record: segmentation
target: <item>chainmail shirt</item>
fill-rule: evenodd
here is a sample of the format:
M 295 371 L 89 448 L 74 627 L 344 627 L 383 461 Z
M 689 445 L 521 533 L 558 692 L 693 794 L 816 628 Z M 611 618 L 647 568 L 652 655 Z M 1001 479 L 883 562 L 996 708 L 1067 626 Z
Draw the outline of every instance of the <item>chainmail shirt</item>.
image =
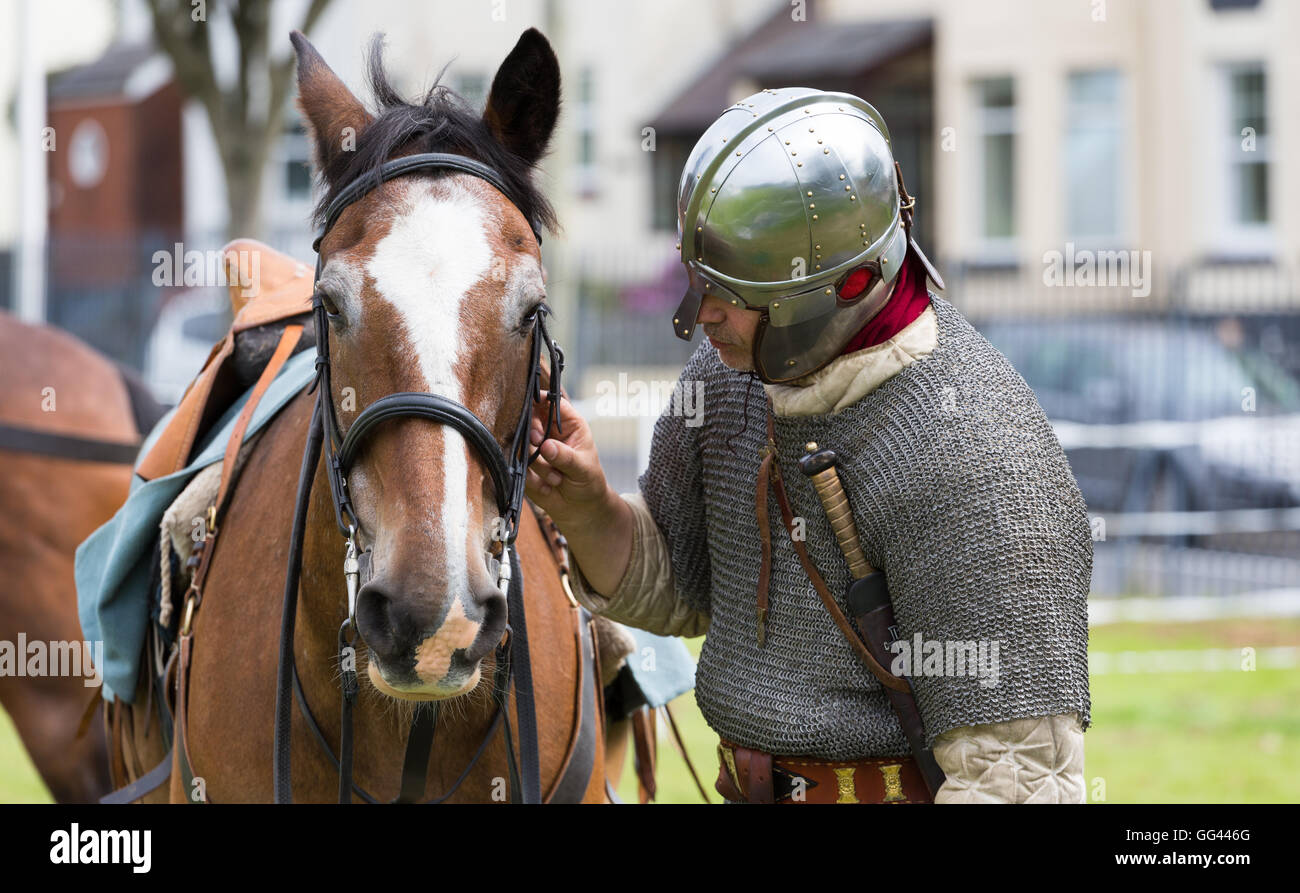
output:
M 907 366 L 863 398 L 833 415 L 775 417 L 777 456 L 794 515 L 804 520 L 809 553 L 843 610 L 850 576 L 815 492 L 796 464 L 809 440 L 835 450 L 867 560 L 886 575 L 901 640 L 997 644 L 997 679 L 911 673 L 928 740 L 951 728 L 1076 711 L 1085 729 L 1089 723 L 1086 607 L 1093 547 L 1085 505 L 1062 449 L 1030 388 L 1005 358 L 947 302 L 932 295 L 939 337 L 933 353 Z M 760 381 L 723 366 L 715 349 L 704 341 L 683 370 L 681 384 L 704 382 L 702 418 L 685 418 L 675 400 L 656 423 L 648 469 L 638 483 L 669 548 L 677 597 L 711 617 L 696 674 L 696 696 L 704 716 L 716 732 L 738 744 L 781 754 L 843 760 L 908 754 L 908 746 L 879 682 L 858 661 L 802 571 L 771 493 L 772 566 L 766 644 L 758 645 L 756 603 L 760 548 L 755 509 L 756 476 L 766 435 L 766 396 Z

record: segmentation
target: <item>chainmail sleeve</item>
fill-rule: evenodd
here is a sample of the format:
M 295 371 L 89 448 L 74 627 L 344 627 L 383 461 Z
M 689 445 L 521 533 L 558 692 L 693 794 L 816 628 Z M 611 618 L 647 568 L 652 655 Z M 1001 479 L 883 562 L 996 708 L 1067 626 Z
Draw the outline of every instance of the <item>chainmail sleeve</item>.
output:
M 638 480 L 645 503 L 666 541 L 677 597 L 689 607 L 706 615 L 710 613 L 710 563 L 707 519 L 699 439 L 707 397 L 704 392 L 709 345 L 705 341 L 695 352 L 681 373 L 669 404 L 655 425 L 648 467 Z

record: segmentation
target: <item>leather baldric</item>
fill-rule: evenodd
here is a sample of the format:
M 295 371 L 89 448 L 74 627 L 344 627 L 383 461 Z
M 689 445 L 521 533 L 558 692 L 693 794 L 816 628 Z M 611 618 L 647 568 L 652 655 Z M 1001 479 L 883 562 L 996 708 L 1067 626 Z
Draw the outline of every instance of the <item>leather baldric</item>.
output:
M 924 724 L 909 680 L 890 672 L 872 652 L 862 635 L 841 609 L 808 552 L 806 544 L 794 527 L 794 515 L 784 486 L 776 447 L 774 414 L 769 399 L 766 413 L 767 437 L 757 478 L 755 504 L 761 544 L 761 555 L 757 597 L 760 647 L 764 642 L 770 583 L 772 547 L 767 503 L 769 484 L 776 497 L 783 523 L 800 564 L 831 618 L 860 662 L 882 685 L 912 752 L 912 767 L 918 771 L 931 798 L 937 793 L 945 777 L 926 741 Z M 771 773 L 764 773 L 761 760 L 753 777 L 759 796 L 767 796 Z M 883 574 L 872 574 L 885 607 L 889 604 Z M 877 612 L 858 618 L 859 625 L 870 620 L 880 624 Z M 865 570 L 871 570 L 858 551 L 850 550 Z M 880 653 L 887 656 L 882 644 L 876 643 Z M 892 617 L 892 610 L 886 610 L 883 616 Z M 876 628 L 875 634 L 886 635 Z

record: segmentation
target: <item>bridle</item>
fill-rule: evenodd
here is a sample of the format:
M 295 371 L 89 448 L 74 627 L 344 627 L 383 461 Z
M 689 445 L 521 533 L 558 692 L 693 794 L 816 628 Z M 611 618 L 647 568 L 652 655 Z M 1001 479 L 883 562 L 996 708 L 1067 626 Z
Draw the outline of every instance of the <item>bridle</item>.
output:
M 348 475 L 367 438 L 384 422 L 397 418 L 421 418 L 454 428 L 474 447 L 493 483 L 500 518 L 493 534 L 501 549 L 497 559 L 497 584 L 507 599 L 507 635 L 497 648 L 494 681 L 495 715 L 478 750 L 453 787 L 435 802 L 448 798 L 468 775 L 499 726 L 504 724 L 512 801 L 541 803 L 537 724 L 523 602 L 522 581 L 515 548 L 528 468 L 541 450 L 528 451 L 533 404 L 540 401 L 541 348 L 549 352 L 548 425 L 560 432 L 559 400 L 563 353 L 547 332 L 545 317 L 550 311 L 544 303 L 532 313 L 531 351 L 524 406 L 508 447 L 504 449 L 475 413 L 453 400 L 434 393 L 402 392 L 386 395 L 364 408 L 345 433 L 340 430 L 332 399 L 328 317 L 319 288 L 323 264 L 320 244 L 345 209 L 385 182 L 412 173 L 450 171 L 470 174 L 488 182 L 518 206 L 503 177 L 489 165 L 458 154 L 423 153 L 392 160 L 345 186 L 328 206 L 322 228 L 313 245 L 317 255 L 312 309 L 316 338 L 316 377 L 309 391 L 316 391 L 316 399 L 299 479 L 288 562 L 281 627 L 273 761 L 275 802 L 291 802 L 290 743 L 292 702 L 296 700 L 315 738 L 339 768 L 339 802 L 351 802 L 353 792 L 368 802 L 379 802 L 352 781 L 352 710 L 358 691 L 355 645 L 359 637 L 355 614 L 363 560 L 357 549 L 358 520 L 348 486 Z M 323 450 L 336 520 L 345 541 L 344 574 L 347 586 L 347 616 L 340 626 L 338 638 L 342 684 L 340 753 L 336 759 L 308 708 L 295 666 L 293 645 L 304 536 L 312 485 Z M 398 802 L 413 802 L 422 797 L 436 723 L 438 702 L 416 709 L 407 743 Z M 515 683 L 520 755 L 516 764 L 507 698 L 511 681 Z M 539 245 L 542 238 L 537 221 L 529 221 Z

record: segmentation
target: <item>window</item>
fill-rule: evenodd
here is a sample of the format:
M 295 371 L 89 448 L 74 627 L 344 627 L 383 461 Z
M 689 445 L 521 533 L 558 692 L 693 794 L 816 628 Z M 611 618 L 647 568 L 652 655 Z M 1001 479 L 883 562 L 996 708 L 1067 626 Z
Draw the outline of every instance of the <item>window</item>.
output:
M 576 176 L 578 191 L 583 197 L 593 197 L 598 194 L 597 161 L 595 78 L 593 70 L 589 67 L 583 67 L 579 76 L 576 119 L 577 125 L 578 154 Z
M 310 162 L 311 153 L 309 140 L 303 123 L 296 115 L 292 115 L 287 127 L 280 149 L 283 167 L 284 198 L 294 202 L 310 202 L 313 197 L 313 183 Z
M 1067 237 L 1085 242 L 1118 243 L 1123 231 L 1124 162 L 1121 149 L 1123 142 L 1121 75 L 1113 69 L 1072 73 L 1068 78 L 1065 146 L 1066 222 Z
M 655 151 L 648 153 L 651 157 L 652 171 L 651 183 L 652 195 L 651 201 L 652 227 L 658 231 L 675 232 L 678 224 L 677 216 L 678 190 L 683 169 L 697 138 L 677 134 L 659 133 L 656 140 Z
M 982 242 L 996 253 L 1000 250 L 1009 253 L 1016 233 L 1015 206 L 1015 108 L 1014 85 L 1010 76 L 976 81 L 974 87 L 975 93 L 978 166 L 977 234 Z
M 1231 139 L 1236 145 L 1230 149 L 1230 157 L 1233 168 L 1230 178 L 1234 191 L 1232 206 L 1234 220 L 1242 225 L 1265 224 L 1269 221 L 1268 192 L 1268 144 L 1265 73 L 1257 67 L 1230 71 L 1230 95 Z M 1249 136 L 1252 130 L 1254 135 L 1254 148 L 1250 147 Z

